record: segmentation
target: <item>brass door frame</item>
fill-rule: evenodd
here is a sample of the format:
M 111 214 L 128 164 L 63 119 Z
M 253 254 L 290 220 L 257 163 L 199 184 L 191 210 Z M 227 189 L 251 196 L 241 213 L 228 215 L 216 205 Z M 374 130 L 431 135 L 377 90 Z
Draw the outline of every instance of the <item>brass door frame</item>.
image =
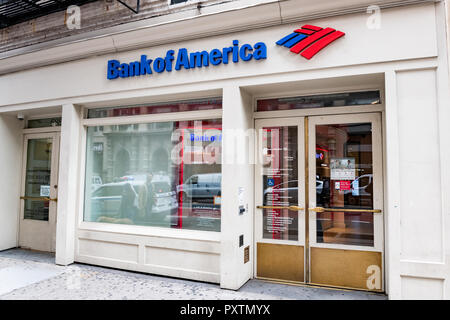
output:
M 304 207 L 290 206 L 284 208 L 291 210 L 299 210 L 304 209 L 304 227 L 305 225 L 304 233 L 305 237 L 304 248 L 304 277 L 306 286 L 307 285 L 333 287 L 346 289 L 350 289 L 370 291 L 380 291 L 384 290 L 385 275 L 384 264 L 384 244 L 381 251 L 371 250 L 366 251 L 369 253 L 374 252 L 372 253 L 380 252 L 382 257 L 382 290 L 372 290 L 338 286 L 317 284 L 311 282 L 311 252 L 310 229 L 310 212 L 339 211 L 344 211 L 342 208 L 332 208 L 310 207 L 310 177 L 311 177 L 309 159 L 310 133 L 309 115 L 303 117 L 298 117 L 304 119 L 304 137 L 303 141 L 304 149 L 304 171 L 305 176 L 304 185 L 305 190 L 304 199 Z M 382 209 L 375 209 L 371 210 L 361 209 L 345 209 L 345 211 L 351 212 L 362 212 L 376 214 L 382 213 Z M 269 279 L 258 276 L 255 269 L 255 277 L 265 280 L 270 280 L 289 283 L 297 283 L 294 281 L 275 279 Z M 350 116 L 359 115 L 370 115 L 370 113 L 354 113 Z M 258 211 L 272 206 L 257 206 Z M 382 147 L 378 150 L 373 150 L 373 152 L 379 151 L 382 155 Z M 279 126 L 284 126 L 287 125 L 280 121 Z M 255 250 L 255 264 L 257 263 L 256 250 Z M 261 226 L 255 224 L 255 228 L 261 228 Z M 358 251 L 358 249 L 352 249 L 350 245 L 348 249 Z M 380 117 L 381 121 L 381 114 L 377 112 L 376 115 Z M 258 179 L 259 177 L 256 173 L 254 178 Z M 255 188 L 256 193 L 262 191 Z M 255 237 L 255 249 L 257 243 L 256 238 Z M 327 117 L 333 117 L 333 115 L 327 115 Z M 310 116 L 315 118 L 321 116 Z M 383 134 L 380 130 L 379 135 Z M 302 143 L 299 139 L 298 144 Z M 259 211 L 255 214 L 261 214 Z M 344 249 L 335 249 L 338 250 L 346 250 Z M 382 178 L 382 170 L 380 174 Z M 302 170 L 299 167 L 299 172 Z
M 279 251 L 284 249 L 290 252 L 296 252 L 293 247 L 297 247 L 298 252 L 303 252 L 302 257 L 302 276 L 301 280 L 289 281 L 296 283 L 304 283 L 305 278 L 306 264 L 304 260 L 305 243 L 304 232 L 305 229 L 303 216 L 307 213 L 307 208 L 304 204 L 304 192 L 301 192 L 304 184 L 299 184 L 298 200 L 298 204 L 284 207 L 282 206 L 263 206 L 262 191 L 262 177 L 259 170 L 263 168 L 260 160 L 261 152 L 259 149 L 263 145 L 261 137 L 262 128 L 273 127 L 284 127 L 297 126 L 297 150 L 298 154 L 296 166 L 299 168 L 297 177 L 300 182 L 306 178 L 304 177 L 305 171 L 302 169 L 304 166 L 303 162 L 305 158 L 304 149 L 298 147 L 304 140 L 304 124 L 303 117 L 296 117 L 294 118 L 260 119 L 255 119 L 255 128 L 257 132 L 258 141 L 255 144 L 255 153 L 258 160 L 255 170 L 256 177 L 260 177 L 255 179 L 255 195 L 256 207 L 254 221 L 254 261 L 253 269 L 256 278 L 263 278 L 258 275 L 258 243 L 261 244 L 259 250 L 263 247 L 266 253 L 271 248 L 265 244 L 273 244 L 273 253 L 279 255 Z M 293 240 L 278 240 L 274 242 L 270 239 L 264 239 L 262 233 L 262 228 L 256 228 L 262 224 L 263 209 L 287 209 L 298 213 L 298 228 L 299 232 L 297 241 Z M 271 279 L 276 279 L 279 281 L 286 281 L 276 277 L 271 277 Z M 286 247 L 278 246 L 280 244 Z M 291 261 L 293 264 L 295 259 Z
M 305 208 L 309 208 L 309 149 L 309 143 L 308 145 L 309 137 L 309 121 L 308 117 L 304 117 L 304 142 L 303 140 L 304 147 L 304 157 L 305 155 L 304 163 L 305 169 L 304 167 L 305 173 L 304 189 L 305 195 Z M 305 265 L 305 282 L 307 285 L 310 281 L 310 247 L 309 242 L 310 244 L 309 212 L 305 209 L 304 221 L 305 219 L 305 251 L 304 255 Z
M 360 290 L 383 292 L 385 287 L 384 242 L 384 216 L 382 212 L 384 207 L 383 196 L 383 159 L 381 113 L 374 112 L 372 113 L 356 113 L 345 115 L 326 115 L 309 117 L 309 129 L 308 150 L 309 162 L 315 161 L 316 136 L 315 131 L 317 125 L 349 124 L 356 123 L 371 123 L 372 139 L 372 162 L 374 187 L 373 188 L 373 209 L 368 210 L 356 209 L 328 208 L 316 207 L 316 192 L 311 184 L 308 191 L 309 201 L 308 213 L 310 225 L 309 234 L 313 235 L 317 232 L 315 223 L 318 212 L 328 211 L 333 212 L 345 211 L 352 212 L 365 212 L 373 215 L 373 246 L 338 244 L 340 243 L 318 243 L 316 238 L 310 238 L 309 245 L 310 273 L 310 283 L 323 284 L 332 279 L 341 278 L 341 287 L 348 287 Z M 368 282 L 370 268 L 379 266 L 380 286 L 375 289 L 369 287 L 368 283 L 361 278 L 360 284 L 356 287 L 352 284 L 347 284 L 353 279 L 345 279 L 347 274 L 344 270 L 352 269 L 354 265 L 359 265 L 358 273 L 365 268 L 366 278 Z M 312 263 L 313 256 L 317 259 L 327 251 L 332 257 L 333 267 L 319 276 L 317 271 L 312 275 L 314 264 L 317 270 L 317 263 Z M 309 183 L 312 183 L 316 173 L 315 162 L 309 166 Z M 365 265 L 370 261 L 374 264 Z

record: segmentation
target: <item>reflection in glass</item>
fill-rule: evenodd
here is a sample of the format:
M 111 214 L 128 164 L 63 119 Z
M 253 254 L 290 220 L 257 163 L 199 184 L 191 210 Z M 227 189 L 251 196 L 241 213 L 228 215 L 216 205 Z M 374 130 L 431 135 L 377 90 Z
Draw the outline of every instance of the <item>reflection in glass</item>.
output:
M 100 222 L 214 231 L 220 231 L 221 204 L 221 154 L 222 128 L 220 120 L 168 122 L 125 125 L 115 125 L 99 127 L 89 127 L 87 131 L 87 150 L 84 221 Z
M 179 112 L 194 111 L 218 109 L 222 109 L 222 102 L 221 98 L 211 98 L 207 99 L 191 100 L 172 102 L 139 105 L 115 107 L 97 108 L 89 109 L 87 115 L 88 118 L 97 118 L 112 117 L 131 116 L 164 113 Z
M 352 245 L 370 246 L 374 245 L 373 213 L 348 212 L 344 209 L 373 209 L 373 170 L 372 147 L 372 129 L 370 123 L 360 123 L 356 124 L 316 125 L 316 198 L 317 206 L 327 208 L 342 208 L 342 212 L 329 212 L 317 213 L 317 243 L 332 243 Z
M 283 206 L 298 205 L 298 162 L 297 155 L 298 141 L 297 126 L 289 127 L 266 127 L 262 129 L 263 179 L 263 206 Z M 298 212 L 285 209 L 263 209 L 263 238 L 270 239 L 291 240 L 298 241 Z
M 25 197 L 41 198 L 49 196 L 51 170 L 52 138 L 44 138 L 42 139 L 29 139 L 27 147 L 27 160 L 25 184 Z M 49 201 L 45 201 L 37 199 L 24 199 L 24 219 L 30 219 L 35 220 L 48 221 L 49 209 Z
M 356 106 L 361 105 L 373 105 L 381 103 L 380 95 L 380 91 L 369 91 L 365 92 L 356 92 L 342 93 L 328 94 L 304 96 L 284 98 L 266 99 L 257 100 L 257 111 L 270 111 L 281 110 L 302 109 L 306 109 L 328 107 Z
M 27 121 L 27 128 L 35 128 L 50 127 L 54 127 L 61 126 L 61 117 L 57 117 L 53 118 L 35 119 L 31 119 Z

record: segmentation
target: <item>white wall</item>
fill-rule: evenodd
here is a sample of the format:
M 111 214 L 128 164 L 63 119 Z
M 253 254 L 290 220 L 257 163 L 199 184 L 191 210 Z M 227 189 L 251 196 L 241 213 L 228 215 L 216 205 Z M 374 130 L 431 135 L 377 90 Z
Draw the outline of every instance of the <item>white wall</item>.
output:
M 220 234 L 213 232 L 202 232 L 164 228 L 151 228 L 139 226 L 113 225 L 106 225 L 100 226 L 94 223 L 84 223 L 77 229 L 76 238 L 75 261 L 92 264 L 162 275 L 216 283 L 220 282 Z
M 389 269 L 389 296 L 394 299 L 441 299 L 449 296 L 448 289 L 445 289 L 445 280 L 450 277 L 448 240 L 449 194 L 447 190 L 448 170 L 443 168 L 447 166 L 448 158 L 450 131 L 442 127 L 440 119 L 448 111 L 441 113 L 445 107 L 438 103 L 437 82 L 437 69 L 394 71 L 387 83 L 387 95 L 396 96 L 387 102 L 386 110 L 387 132 L 387 173 L 389 217 L 388 223 Z
M 70 104 L 62 105 L 62 116 L 58 178 L 58 192 L 56 238 L 56 263 L 62 265 L 66 265 L 74 262 L 76 218 L 78 198 L 77 192 L 80 181 L 79 173 L 80 143 L 81 120 L 82 116 L 80 107 Z
M 253 168 L 254 148 L 254 136 L 248 133 L 253 131 L 253 113 L 251 97 L 236 86 L 230 86 L 224 87 L 223 96 L 223 131 L 224 129 L 222 176 L 222 196 L 221 241 L 221 277 L 220 284 L 222 288 L 237 290 L 248 280 L 252 277 L 253 255 L 254 250 L 253 241 L 253 217 L 255 205 L 253 200 L 254 190 Z M 246 212 L 241 215 L 239 213 L 239 202 L 238 195 L 240 188 L 243 193 L 243 202 Z M 244 249 L 250 245 L 250 261 L 244 264 Z M 239 248 L 239 235 L 244 235 L 244 244 Z
M 0 115 L 0 164 L 2 180 L 0 184 L 0 201 L 1 205 L 0 214 L 0 250 L 11 248 L 17 246 L 18 227 L 20 206 L 20 193 L 22 157 L 22 133 L 23 121 L 18 120 L 12 116 Z
M 448 56 L 445 32 L 445 7 L 442 3 L 436 6 L 439 57 L 437 66 L 429 68 L 407 68 L 400 71 L 397 67 L 386 73 L 386 132 L 387 188 L 388 231 L 387 229 L 389 293 L 391 299 L 450 299 L 450 293 L 450 231 L 450 188 L 448 184 L 450 177 L 450 128 L 449 91 Z
M 342 66 L 353 66 L 379 62 L 437 57 L 435 9 L 433 4 L 384 10 L 382 14 L 382 26 L 379 30 L 366 28 L 368 14 L 353 14 L 306 21 L 309 23 L 325 27 L 329 26 L 347 32 L 345 36 L 329 46 L 311 60 L 307 60 L 283 47 L 278 46 L 274 43 L 304 23 L 296 23 L 242 32 L 236 32 L 211 38 L 200 38 L 196 40 L 179 42 L 136 50 L 98 56 L 50 66 L 26 70 L 0 76 L 0 106 L 10 106 L 32 102 L 44 101 L 48 104 L 57 99 L 68 99 L 68 103 L 80 103 L 73 98 L 99 94 L 127 92 L 133 90 L 146 90 L 186 84 L 202 84 L 206 86 L 210 82 L 228 79 L 242 79 L 257 76 L 268 76 L 272 74 L 324 69 Z M 116 58 L 122 62 L 132 62 L 140 58 L 141 54 L 147 54 L 149 58 L 164 57 L 169 49 L 187 48 L 189 52 L 208 50 L 230 46 L 236 38 L 240 44 L 249 43 L 253 45 L 261 40 L 267 44 L 268 54 L 267 60 L 223 64 L 201 68 L 159 73 L 155 72 L 151 75 L 121 79 L 107 80 L 107 60 Z M 421 27 L 417 29 L 417 21 L 421 21 Z M 90 44 L 86 43 L 84 50 L 88 50 Z M 123 41 L 131 39 L 122 35 Z

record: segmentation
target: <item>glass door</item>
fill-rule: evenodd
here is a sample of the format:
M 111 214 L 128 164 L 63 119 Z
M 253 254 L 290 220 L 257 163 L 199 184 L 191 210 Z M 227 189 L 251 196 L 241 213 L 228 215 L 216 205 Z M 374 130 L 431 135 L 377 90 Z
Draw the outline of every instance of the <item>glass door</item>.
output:
M 380 114 L 357 114 L 355 115 L 321 116 L 309 118 L 309 201 L 309 239 L 310 255 L 309 278 L 311 283 L 332 286 L 355 288 L 369 290 L 383 290 L 383 217 L 382 213 L 383 203 L 382 168 L 381 123 Z
M 258 156 L 255 175 L 255 200 L 257 205 L 255 215 L 256 277 L 283 281 L 302 282 L 319 285 L 377 291 L 383 291 L 383 259 L 384 235 L 382 207 L 383 203 L 381 115 L 377 113 L 338 115 L 256 120 L 256 127 L 258 134 L 257 152 Z
M 24 141 L 24 152 L 22 188 L 20 225 L 19 236 L 19 246 L 35 250 L 51 252 L 55 252 L 56 236 L 56 213 L 59 143 L 59 133 L 41 133 L 26 135 Z
M 305 269 L 304 254 L 305 250 L 304 195 L 305 176 L 304 167 L 304 150 L 303 146 L 304 132 L 303 117 L 293 119 L 277 119 L 257 120 L 256 125 L 258 136 L 258 157 L 256 172 L 256 200 L 257 206 L 255 223 L 257 227 L 255 231 L 257 256 L 256 263 L 256 273 L 258 278 L 267 278 L 288 281 L 305 282 Z

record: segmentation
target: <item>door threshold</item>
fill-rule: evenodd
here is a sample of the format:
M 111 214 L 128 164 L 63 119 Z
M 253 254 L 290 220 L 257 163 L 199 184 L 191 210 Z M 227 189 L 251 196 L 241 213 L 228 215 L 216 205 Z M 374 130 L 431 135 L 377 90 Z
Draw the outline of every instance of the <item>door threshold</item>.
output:
M 55 255 L 55 251 L 49 251 L 34 249 L 27 247 L 21 246 L 20 246 L 11 249 L 18 249 L 32 252 L 36 253 L 49 254 Z
M 274 279 L 259 277 L 255 277 L 255 279 L 267 282 L 279 284 L 298 286 L 304 287 L 315 288 L 319 288 L 339 291 L 352 292 L 356 291 L 357 292 L 364 292 L 374 294 L 384 294 L 384 292 L 380 290 L 379 291 L 359 288 L 343 287 L 328 285 L 309 283 L 300 282 L 292 281 L 288 280 Z

